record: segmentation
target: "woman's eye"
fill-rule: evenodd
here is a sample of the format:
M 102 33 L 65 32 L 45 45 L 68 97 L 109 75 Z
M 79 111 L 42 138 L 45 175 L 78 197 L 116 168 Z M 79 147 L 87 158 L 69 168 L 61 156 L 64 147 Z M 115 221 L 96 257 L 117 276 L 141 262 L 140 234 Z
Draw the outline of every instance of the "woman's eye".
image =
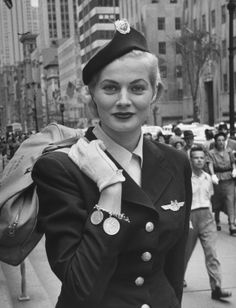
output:
M 113 92 L 117 91 L 118 87 L 114 85 L 106 85 L 102 88 L 107 92 Z
M 134 85 L 136 86 L 132 86 L 132 91 L 135 93 L 142 93 L 145 89 L 145 87 L 141 85 Z

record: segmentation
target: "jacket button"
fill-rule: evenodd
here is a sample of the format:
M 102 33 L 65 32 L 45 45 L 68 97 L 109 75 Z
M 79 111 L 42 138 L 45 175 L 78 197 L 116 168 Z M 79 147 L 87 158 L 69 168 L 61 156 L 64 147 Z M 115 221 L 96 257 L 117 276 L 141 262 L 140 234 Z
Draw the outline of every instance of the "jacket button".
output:
M 147 222 L 145 228 L 146 231 L 148 232 L 152 232 L 154 229 L 154 224 L 151 222 Z
M 142 260 L 145 262 L 150 261 L 152 257 L 152 254 L 149 252 L 144 252 L 141 256 Z
M 144 304 L 140 307 L 143 308 L 151 308 L 148 304 Z
M 144 278 L 140 276 L 141 277 L 137 277 L 135 281 L 136 286 L 142 286 L 144 282 Z

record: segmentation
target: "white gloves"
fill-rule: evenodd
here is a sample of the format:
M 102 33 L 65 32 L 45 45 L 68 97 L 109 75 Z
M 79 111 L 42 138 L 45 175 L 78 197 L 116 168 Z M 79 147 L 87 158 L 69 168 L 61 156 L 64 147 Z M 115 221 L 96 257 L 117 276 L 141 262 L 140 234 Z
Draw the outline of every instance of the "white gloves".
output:
M 219 184 L 219 180 L 217 176 L 215 175 L 217 174 L 214 174 L 211 176 L 213 184 L 218 185 Z
M 236 171 L 235 167 L 232 171 L 232 177 L 235 178 L 236 178 Z
M 77 143 L 72 146 L 68 154 L 71 159 L 81 170 L 85 174 L 96 183 L 100 192 L 105 188 L 111 185 L 116 183 L 125 181 L 125 178 L 122 174 L 122 170 L 118 169 L 108 156 L 104 153 L 105 146 L 101 140 L 94 140 L 90 142 L 83 138 L 80 138 Z

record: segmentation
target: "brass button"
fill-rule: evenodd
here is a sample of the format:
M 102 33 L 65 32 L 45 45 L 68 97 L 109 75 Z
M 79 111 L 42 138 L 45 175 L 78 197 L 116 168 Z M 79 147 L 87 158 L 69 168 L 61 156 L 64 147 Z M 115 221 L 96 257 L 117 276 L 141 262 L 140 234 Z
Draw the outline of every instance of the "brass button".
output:
M 144 278 L 140 276 L 141 277 L 137 277 L 135 281 L 136 286 L 142 286 L 144 282 Z
M 148 304 L 144 304 L 140 307 L 143 308 L 151 308 Z
M 151 222 L 147 222 L 145 228 L 146 231 L 148 232 L 152 232 L 154 229 L 154 224 Z
M 150 261 L 152 257 L 152 254 L 149 252 L 144 252 L 141 256 L 142 260 L 145 262 Z

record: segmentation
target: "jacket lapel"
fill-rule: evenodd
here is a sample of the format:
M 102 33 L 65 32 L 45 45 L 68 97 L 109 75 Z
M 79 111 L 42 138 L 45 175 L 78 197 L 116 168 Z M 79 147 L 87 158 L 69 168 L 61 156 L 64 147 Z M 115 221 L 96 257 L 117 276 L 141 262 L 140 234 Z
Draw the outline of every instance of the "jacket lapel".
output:
M 143 156 L 142 179 L 142 187 L 140 188 L 130 177 L 124 170 L 124 174 L 126 180 L 123 184 L 123 200 L 134 203 L 149 207 L 150 208 L 155 208 L 154 204 L 159 199 L 169 183 L 174 176 L 165 158 L 164 153 L 158 146 L 158 145 L 148 140 L 144 139 L 143 150 Z
M 144 139 L 143 154 L 143 160 L 144 162 L 142 170 L 142 187 L 154 204 L 158 200 L 173 177 L 174 176 L 165 158 L 164 153 L 157 144 L 153 143 L 148 140 Z

